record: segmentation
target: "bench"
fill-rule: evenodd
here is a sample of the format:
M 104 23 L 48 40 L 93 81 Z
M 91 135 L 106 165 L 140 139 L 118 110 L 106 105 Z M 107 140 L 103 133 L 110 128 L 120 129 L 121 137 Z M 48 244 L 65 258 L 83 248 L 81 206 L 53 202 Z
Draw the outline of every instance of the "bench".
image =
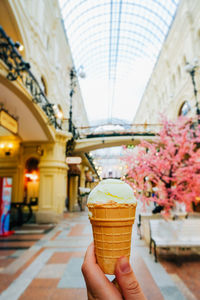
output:
M 163 219 L 161 220 L 149 220 L 150 230 L 150 245 L 149 249 L 152 254 L 152 246 L 153 244 L 154 252 L 155 262 L 157 262 L 157 248 L 183 248 L 200 247 L 200 219 L 192 219 L 172 220 L 167 221 Z
M 139 214 L 138 215 L 136 219 L 137 219 L 137 233 L 140 239 L 144 239 L 147 244 L 149 245 L 150 239 L 150 235 L 149 220 L 154 219 L 160 219 L 163 217 L 159 214 L 153 214 L 150 212 L 143 212 Z

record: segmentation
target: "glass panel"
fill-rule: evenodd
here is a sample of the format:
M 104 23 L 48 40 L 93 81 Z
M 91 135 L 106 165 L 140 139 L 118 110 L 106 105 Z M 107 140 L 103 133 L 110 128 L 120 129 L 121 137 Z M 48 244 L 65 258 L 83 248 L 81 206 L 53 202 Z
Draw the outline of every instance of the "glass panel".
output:
M 128 0 L 107 0 L 101 1 L 95 0 L 91 1 L 87 0 L 60 0 L 60 5 L 68 38 L 72 53 L 76 69 L 83 65 L 87 76 L 85 80 L 80 79 L 80 85 L 88 114 L 89 120 L 120 118 L 131 122 L 133 119 L 143 93 L 159 54 L 164 40 L 175 15 L 179 0 Z M 102 109 L 97 112 L 96 106 L 93 106 L 94 100 L 101 102 Z M 95 84 L 91 85 L 92 80 L 95 80 Z M 98 88 L 106 85 L 108 88 Z M 132 108 L 127 112 L 127 106 Z

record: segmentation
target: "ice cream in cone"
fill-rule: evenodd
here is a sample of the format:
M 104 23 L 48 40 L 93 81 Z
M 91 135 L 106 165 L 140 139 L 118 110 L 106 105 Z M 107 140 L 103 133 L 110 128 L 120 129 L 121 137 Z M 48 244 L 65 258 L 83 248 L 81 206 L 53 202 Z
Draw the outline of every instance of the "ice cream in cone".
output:
M 105 274 L 114 274 L 116 260 L 122 256 L 130 257 L 132 226 L 135 220 L 136 200 L 134 196 L 132 188 L 126 183 L 120 180 L 112 179 L 108 179 L 100 182 L 92 191 L 89 196 L 88 201 L 89 216 L 91 224 L 92 224 L 96 258 L 99 265 Z

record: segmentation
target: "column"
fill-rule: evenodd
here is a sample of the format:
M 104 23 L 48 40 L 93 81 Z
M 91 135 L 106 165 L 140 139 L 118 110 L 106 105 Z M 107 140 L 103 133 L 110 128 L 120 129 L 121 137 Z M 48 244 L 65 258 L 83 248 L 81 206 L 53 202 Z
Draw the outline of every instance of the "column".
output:
M 78 203 L 78 179 L 79 179 L 78 175 L 71 175 L 69 178 L 69 211 L 71 212 L 79 210 Z
M 65 207 L 65 203 L 67 195 L 67 175 L 68 167 L 65 161 L 65 155 L 66 143 L 67 137 L 63 134 L 60 133 L 56 135 L 56 139 L 55 143 L 51 143 L 44 145 L 44 154 L 41 158 L 39 165 L 40 178 L 39 199 L 39 209 L 36 215 L 36 222 L 41 223 L 56 223 L 62 218 Z
M 80 187 L 85 187 L 85 183 L 86 179 L 85 171 L 89 170 L 88 169 L 88 167 L 83 165 L 81 165 L 81 169 L 80 180 Z

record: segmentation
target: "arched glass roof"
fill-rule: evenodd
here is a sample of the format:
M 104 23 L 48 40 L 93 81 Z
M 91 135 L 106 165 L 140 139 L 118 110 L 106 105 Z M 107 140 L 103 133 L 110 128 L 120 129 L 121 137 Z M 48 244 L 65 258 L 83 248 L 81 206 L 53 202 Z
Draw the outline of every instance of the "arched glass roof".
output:
M 110 119 L 115 118 L 124 119 L 131 122 L 133 119 L 143 93 L 159 54 L 176 12 L 179 0 L 73 0 L 60 0 L 60 4 L 64 22 L 76 69 L 83 65 L 87 78 L 79 80 L 82 93 L 89 119 L 94 122 L 101 119 Z

